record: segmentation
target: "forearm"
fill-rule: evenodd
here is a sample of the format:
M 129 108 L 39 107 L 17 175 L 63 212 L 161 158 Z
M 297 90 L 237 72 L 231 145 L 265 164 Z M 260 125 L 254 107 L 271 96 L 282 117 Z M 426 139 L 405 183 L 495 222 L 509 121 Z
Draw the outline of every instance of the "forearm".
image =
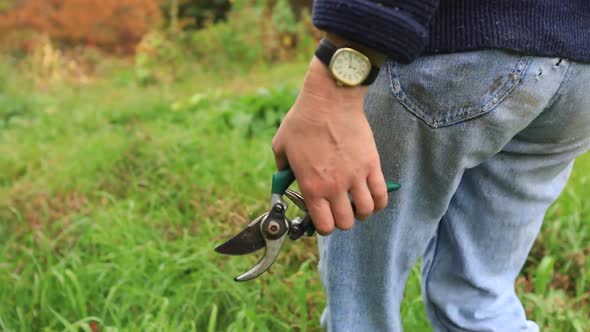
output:
M 401 62 L 410 62 L 421 53 L 426 44 L 428 37 L 428 25 L 438 7 L 438 0 L 385 0 L 381 1 L 355 0 L 342 1 L 338 0 L 314 0 L 313 22 L 319 28 L 349 41 L 380 52 L 392 57 Z

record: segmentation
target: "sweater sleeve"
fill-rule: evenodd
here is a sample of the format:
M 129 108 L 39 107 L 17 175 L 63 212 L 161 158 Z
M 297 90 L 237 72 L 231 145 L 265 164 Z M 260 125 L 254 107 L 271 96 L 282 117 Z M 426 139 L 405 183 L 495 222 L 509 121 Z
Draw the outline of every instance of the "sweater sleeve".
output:
M 313 23 L 320 29 L 334 33 L 350 40 L 380 51 L 402 62 L 410 62 L 420 54 L 428 42 L 428 27 L 431 20 L 438 7 L 439 0 L 384 0 L 380 1 L 358 0 L 315 0 L 313 8 Z

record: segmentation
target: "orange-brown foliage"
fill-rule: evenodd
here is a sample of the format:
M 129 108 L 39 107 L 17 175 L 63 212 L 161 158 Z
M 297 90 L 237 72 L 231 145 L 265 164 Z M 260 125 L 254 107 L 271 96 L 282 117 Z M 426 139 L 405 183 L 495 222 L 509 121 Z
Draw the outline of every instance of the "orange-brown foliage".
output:
M 51 39 L 66 45 L 93 45 L 110 51 L 123 52 L 132 52 L 136 44 L 146 32 L 158 24 L 161 14 L 157 0 L 22 0 L 12 8 L 0 13 L 0 40 L 4 40 L 5 46 L 27 47 L 27 35 L 34 33 L 40 33 L 48 35 Z

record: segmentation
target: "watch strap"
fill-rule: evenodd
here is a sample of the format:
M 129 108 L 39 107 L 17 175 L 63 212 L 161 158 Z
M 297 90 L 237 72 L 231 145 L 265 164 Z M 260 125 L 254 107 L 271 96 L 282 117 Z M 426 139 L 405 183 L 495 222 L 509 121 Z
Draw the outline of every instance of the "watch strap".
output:
M 336 46 L 326 39 L 322 38 L 315 52 L 315 56 L 324 64 L 329 67 L 332 58 L 338 49 Z M 372 65 L 370 71 L 366 79 L 360 84 L 367 86 L 372 84 L 376 80 L 379 75 L 380 69 Z
M 333 44 L 324 38 L 322 39 L 321 39 L 319 44 L 315 52 L 315 56 L 322 62 L 327 66 L 329 66 L 332 58 L 338 48 Z

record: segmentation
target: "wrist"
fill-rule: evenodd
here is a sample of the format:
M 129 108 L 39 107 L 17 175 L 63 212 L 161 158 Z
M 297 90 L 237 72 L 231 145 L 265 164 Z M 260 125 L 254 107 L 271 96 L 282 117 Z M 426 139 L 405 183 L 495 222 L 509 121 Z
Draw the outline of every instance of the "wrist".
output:
M 372 65 L 380 69 L 385 61 L 386 56 L 382 53 L 373 49 L 367 47 L 359 43 L 348 40 L 330 32 L 326 32 L 324 37 L 339 48 L 345 47 L 349 47 L 361 52 L 365 55 L 370 59 Z
M 339 97 L 339 98 L 343 97 L 363 100 L 367 90 L 367 86 L 360 85 L 355 87 L 338 85 L 330 72 L 329 68 L 324 63 L 314 56 L 310 63 L 304 83 L 304 90 L 307 89 L 317 94 L 323 94 L 327 96 L 331 96 L 333 98 Z
M 301 115 L 305 118 L 314 123 L 321 121 L 330 121 L 335 115 L 344 114 L 352 115 L 357 113 L 364 117 L 364 99 L 367 89 L 365 86 L 349 87 L 338 86 L 332 77 L 327 67 L 317 58 L 313 58 L 310 64 L 307 72 L 299 95 L 292 111 Z

